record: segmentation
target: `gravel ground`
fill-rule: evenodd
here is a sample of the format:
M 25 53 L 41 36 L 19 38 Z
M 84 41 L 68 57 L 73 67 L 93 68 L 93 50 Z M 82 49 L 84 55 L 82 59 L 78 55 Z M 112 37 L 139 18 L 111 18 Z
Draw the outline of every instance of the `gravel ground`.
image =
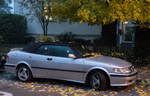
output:
M 22 82 L 18 81 L 18 80 L 14 74 L 12 74 L 4 72 L 0 72 L 0 91 L 3 91 L 8 92 L 13 94 L 13 96 L 150 96 L 150 66 L 146 66 L 146 67 L 139 68 L 137 69 L 139 73 L 138 76 L 137 82 L 131 86 L 127 87 L 111 87 L 105 91 L 96 91 L 92 89 L 89 88 L 83 84 L 76 83 L 64 81 L 48 79 L 35 79 L 31 82 Z

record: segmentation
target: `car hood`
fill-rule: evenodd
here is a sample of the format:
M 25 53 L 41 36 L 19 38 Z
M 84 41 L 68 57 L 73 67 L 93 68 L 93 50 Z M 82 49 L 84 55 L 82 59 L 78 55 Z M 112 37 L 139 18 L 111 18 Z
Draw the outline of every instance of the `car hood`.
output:
M 88 61 L 91 61 L 99 63 L 108 64 L 112 66 L 123 67 L 127 67 L 131 66 L 131 63 L 128 62 L 124 60 L 118 58 L 105 56 L 97 56 L 95 57 L 87 58 Z

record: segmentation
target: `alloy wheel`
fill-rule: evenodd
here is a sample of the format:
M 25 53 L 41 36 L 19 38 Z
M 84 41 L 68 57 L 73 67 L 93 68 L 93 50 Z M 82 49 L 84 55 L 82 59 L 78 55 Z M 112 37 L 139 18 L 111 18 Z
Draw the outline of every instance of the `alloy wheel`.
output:
M 29 77 L 29 69 L 25 67 L 20 67 L 17 73 L 18 74 L 18 78 L 22 81 L 27 81 Z
M 91 82 L 92 86 L 94 89 L 98 89 L 100 86 L 100 79 L 99 74 L 96 73 L 92 75 L 92 79 Z

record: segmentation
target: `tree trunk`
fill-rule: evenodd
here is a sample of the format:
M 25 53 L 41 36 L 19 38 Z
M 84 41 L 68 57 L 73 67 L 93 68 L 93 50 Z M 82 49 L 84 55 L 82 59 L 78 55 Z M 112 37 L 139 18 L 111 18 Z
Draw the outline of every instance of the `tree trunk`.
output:
M 48 35 L 48 28 L 49 22 L 45 20 L 42 21 L 42 27 L 44 35 L 43 33 L 43 35 L 46 36 Z
M 43 21 L 42 24 L 43 35 L 46 36 L 47 36 L 47 25 L 45 21 Z
M 42 28 L 43 30 L 43 34 L 45 37 L 46 33 L 45 26 L 44 24 Z
M 122 26 L 122 41 L 126 40 L 125 39 L 125 23 L 123 21 Z
M 49 21 L 46 21 L 45 30 L 46 28 L 46 34 L 45 34 L 47 37 L 48 33 L 48 29 Z

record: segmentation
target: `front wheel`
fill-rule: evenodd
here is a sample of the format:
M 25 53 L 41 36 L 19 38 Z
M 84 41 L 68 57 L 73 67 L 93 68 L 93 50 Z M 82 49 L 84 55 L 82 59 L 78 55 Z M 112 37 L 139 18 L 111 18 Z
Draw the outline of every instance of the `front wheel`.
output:
M 89 82 L 91 87 L 96 90 L 102 90 L 106 89 L 107 85 L 107 79 L 105 75 L 106 74 L 101 73 L 103 72 L 95 71 L 97 72 L 93 72 L 90 76 L 90 80 L 89 78 L 90 82 Z
M 32 74 L 30 70 L 27 66 L 22 66 L 24 65 L 20 66 L 17 70 L 17 75 L 18 79 L 25 82 L 26 81 L 30 81 L 32 78 Z

